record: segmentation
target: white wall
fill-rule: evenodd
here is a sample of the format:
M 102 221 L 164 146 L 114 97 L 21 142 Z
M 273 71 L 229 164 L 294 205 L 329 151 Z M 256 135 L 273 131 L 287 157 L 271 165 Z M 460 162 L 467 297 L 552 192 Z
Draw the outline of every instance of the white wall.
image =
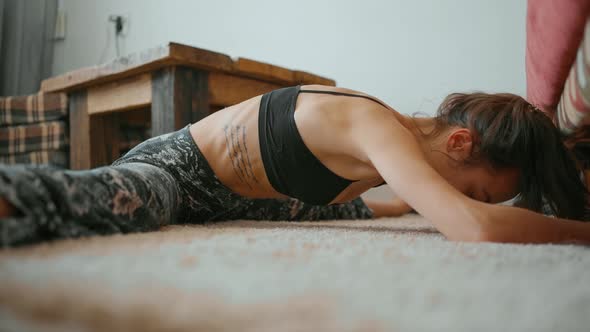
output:
M 67 39 L 56 43 L 54 59 L 54 74 L 105 61 L 115 56 L 113 28 L 107 17 L 111 14 L 129 15 L 129 32 L 120 45 L 121 53 L 129 53 L 174 41 L 221 52 L 235 57 L 242 56 L 291 68 L 304 70 L 334 78 L 339 86 L 360 90 L 378 96 L 402 113 L 424 112 L 432 113 L 445 95 L 453 91 L 504 91 L 525 95 L 525 0 L 299 0 L 295 1 L 269 0 L 61 0 L 62 9 L 67 13 Z

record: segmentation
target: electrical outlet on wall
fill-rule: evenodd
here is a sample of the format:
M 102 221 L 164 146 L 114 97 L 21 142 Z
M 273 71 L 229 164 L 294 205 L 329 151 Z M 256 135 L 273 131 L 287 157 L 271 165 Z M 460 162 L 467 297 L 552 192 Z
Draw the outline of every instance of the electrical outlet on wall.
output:
M 110 46 L 111 41 L 114 34 L 114 40 L 115 56 L 119 57 L 125 54 L 125 40 L 129 33 L 130 21 L 130 14 L 110 14 L 107 19 L 107 24 L 111 25 L 108 30 L 107 43 L 106 49 L 108 50 Z M 106 53 L 100 56 L 101 63 Z
M 127 37 L 129 33 L 130 19 L 130 15 L 128 14 L 111 14 L 107 20 L 113 24 L 114 24 L 116 37 L 117 36 L 122 37 Z

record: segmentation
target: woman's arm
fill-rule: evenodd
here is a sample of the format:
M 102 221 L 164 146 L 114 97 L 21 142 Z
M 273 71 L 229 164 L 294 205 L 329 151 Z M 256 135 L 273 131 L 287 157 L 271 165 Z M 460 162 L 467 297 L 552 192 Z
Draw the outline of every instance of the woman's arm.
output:
M 558 243 L 567 242 L 590 243 L 590 224 L 548 217 L 529 211 L 515 207 L 491 205 L 468 198 L 452 186 L 431 167 L 414 136 L 396 120 L 393 114 L 389 114 L 381 110 L 363 113 L 364 118 L 356 120 L 351 133 L 360 153 L 359 158 L 365 158 L 372 163 L 383 178 L 399 196 L 419 213 L 431 221 L 438 230 L 451 240 L 464 241 L 483 241 L 529 243 Z
M 488 214 L 487 221 L 489 223 L 486 227 L 486 231 L 481 241 L 516 243 L 565 243 L 590 244 L 590 224 L 578 221 L 549 217 L 524 209 L 515 207 L 498 205 L 493 205 L 477 202 L 483 206 L 479 207 Z

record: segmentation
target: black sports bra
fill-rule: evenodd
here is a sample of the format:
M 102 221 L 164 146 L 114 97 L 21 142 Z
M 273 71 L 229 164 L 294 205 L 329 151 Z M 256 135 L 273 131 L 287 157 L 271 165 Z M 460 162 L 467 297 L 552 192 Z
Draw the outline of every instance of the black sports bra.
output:
M 294 115 L 297 99 L 299 93 L 313 93 L 364 98 L 374 101 L 387 108 L 389 107 L 375 98 L 367 96 L 331 91 L 309 90 L 301 90 L 300 86 L 295 86 L 272 91 L 262 96 L 259 112 L 259 137 L 262 159 L 268 179 L 275 190 L 290 197 L 296 198 L 306 203 L 318 205 L 325 205 L 331 203 L 347 186 L 356 181 L 344 178 L 334 173 L 322 164 L 305 145 L 296 126 Z

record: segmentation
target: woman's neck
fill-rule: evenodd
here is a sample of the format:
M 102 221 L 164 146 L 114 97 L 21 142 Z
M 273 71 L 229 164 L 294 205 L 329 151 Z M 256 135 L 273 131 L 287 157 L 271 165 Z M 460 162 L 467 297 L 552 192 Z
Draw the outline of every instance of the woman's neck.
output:
M 430 135 L 435 128 L 435 122 L 434 118 L 430 117 L 415 117 L 404 115 L 406 122 L 404 125 L 415 136 L 417 140 L 423 148 L 427 147 L 429 151 L 436 135 Z
M 442 150 L 440 145 L 442 144 L 439 133 L 435 133 L 436 125 L 435 119 L 432 117 L 417 117 L 405 116 L 406 120 L 406 124 L 404 124 L 411 132 L 414 136 L 419 144 L 429 164 L 442 175 L 445 171 L 446 159 L 441 158 L 442 154 L 434 152 Z

